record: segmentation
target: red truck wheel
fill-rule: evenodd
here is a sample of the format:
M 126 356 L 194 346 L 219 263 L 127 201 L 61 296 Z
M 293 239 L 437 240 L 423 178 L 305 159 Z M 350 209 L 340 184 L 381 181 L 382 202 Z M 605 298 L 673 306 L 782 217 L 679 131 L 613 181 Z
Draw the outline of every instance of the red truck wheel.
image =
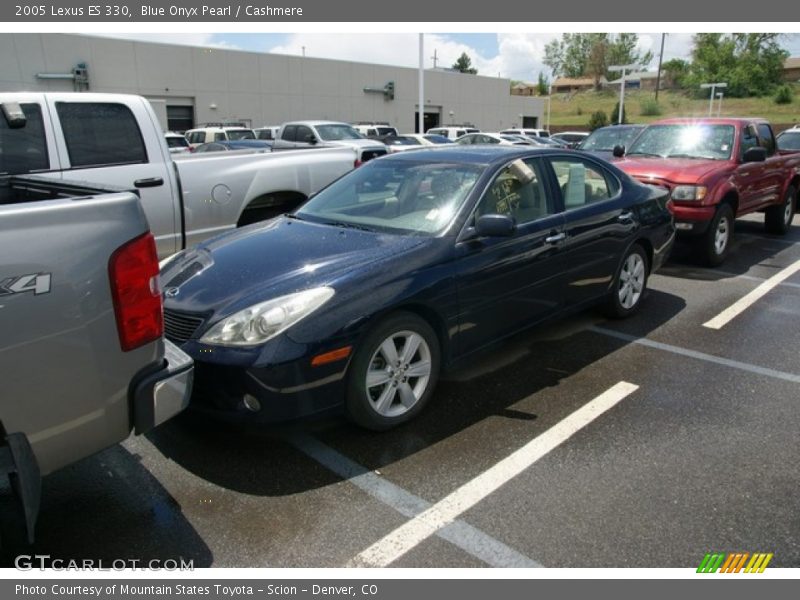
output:
M 719 205 L 715 215 L 706 233 L 701 240 L 702 255 L 704 262 L 710 266 L 717 266 L 723 263 L 730 248 L 732 242 L 734 230 L 734 213 L 732 208 L 727 202 Z
M 780 205 L 772 206 L 765 211 L 765 228 L 767 232 L 780 235 L 785 235 L 790 229 L 796 207 L 795 202 L 796 191 L 794 187 L 790 186 L 787 190 L 783 201 Z

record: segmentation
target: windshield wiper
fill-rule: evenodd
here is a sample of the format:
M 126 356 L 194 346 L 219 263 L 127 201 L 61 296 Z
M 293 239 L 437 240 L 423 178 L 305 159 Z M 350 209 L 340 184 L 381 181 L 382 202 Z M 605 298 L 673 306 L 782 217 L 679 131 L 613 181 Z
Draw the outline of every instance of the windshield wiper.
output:
M 669 154 L 664 158 L 679 158 L 696 159 L 709 160 L 707 159 L 715 160 L 715 158 L 708 156 L 694 155 L 683 153 L 677 154 Z
M 639 156 L 654 157 L 663 158 L 662 155 L 654 153 L 643 152 L 639 151 L 640 152 L 629 152 L 628 151 L 627 156 L 635 156 L 633 155 Z
M 344 228 L 355 229 L 363 231 L 374 231 L 374 230 L 364 225 L 354 223 L 350 222 L 340 221 L 323 221 L 323 225 L 324 224 L 336 227 Z
M 286 213 L 284 216 L 289 219 L 303 221 L 306 219 L 304 219 L 297 214 L 295 213 Z

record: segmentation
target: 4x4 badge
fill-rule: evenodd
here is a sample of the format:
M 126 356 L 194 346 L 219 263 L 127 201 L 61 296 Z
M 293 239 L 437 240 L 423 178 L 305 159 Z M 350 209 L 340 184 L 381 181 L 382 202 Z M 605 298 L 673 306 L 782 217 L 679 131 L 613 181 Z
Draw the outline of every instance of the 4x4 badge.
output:
M 51 288 L 51 273 L 36 273 L 9 277 L 0 281 L 0 296 L 29 292 L 33 292 L 34 295 L 37 295 L 49 293 Z

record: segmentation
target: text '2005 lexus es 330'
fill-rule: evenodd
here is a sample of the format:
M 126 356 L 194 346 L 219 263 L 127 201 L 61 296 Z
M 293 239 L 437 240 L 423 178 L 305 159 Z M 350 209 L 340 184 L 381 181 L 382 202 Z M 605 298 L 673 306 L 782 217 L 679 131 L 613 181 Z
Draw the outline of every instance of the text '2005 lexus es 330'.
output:
M 545 319 L 595 303 L 603 303 L 611 316 L 624 317 L 639 309 L 649 274 L 663 264 L 675 237 L 667 190 L 640 184 L 606 162 L 581 153 L 560 150 L 487 147 L 410 151 L 372 161 L 344 176 L 314 196 L 296 212 L 222 235 L 174 257 L 162 270 L 167 335 L 195 360 L 196 383 L 193 404 L 229 417 L 266 422 L 341 410 L 364 427 L 378 430 L 393 427 L 414 417 L 431 398 L 440 369 L 486 346 Z

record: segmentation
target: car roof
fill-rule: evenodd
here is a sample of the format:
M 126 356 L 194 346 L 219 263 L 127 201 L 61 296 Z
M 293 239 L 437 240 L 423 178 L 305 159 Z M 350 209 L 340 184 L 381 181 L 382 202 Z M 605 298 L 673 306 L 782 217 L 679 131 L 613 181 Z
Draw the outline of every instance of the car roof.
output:
M 464 146 L 456 144 L 438 146 L 432 146 L 410 152 L 405 152 L 388 155 L 379 159 L 381 161 L 403 160 L 412 161 L 419 161 L 422 156 L 434 157 L 441 162 L 446 162 L 483 165 L 489 165 L 514 159 L 516 157 L 523 157 L 563 152 L 556 148 L 546 148 L 529 146 L 497 145 Z
M 351 127 L 355 127 L 348 123 L 340 121 L 320 120 L 303 120 L 301 121 L 293 121 L 287 122 L 282 126 L 295 125 L 317 126 L 320 125 L 345 125 Z
M 732 125 L 754 123 L 769 123 L 766 119 L 755 117 L 751 118 L 747 117 L 699 117 L 695 118 L 676 118 L 664 119 L 653 122 L 652 125 L 681 124 L 679 125 L 694 124 L 725 125 Z

